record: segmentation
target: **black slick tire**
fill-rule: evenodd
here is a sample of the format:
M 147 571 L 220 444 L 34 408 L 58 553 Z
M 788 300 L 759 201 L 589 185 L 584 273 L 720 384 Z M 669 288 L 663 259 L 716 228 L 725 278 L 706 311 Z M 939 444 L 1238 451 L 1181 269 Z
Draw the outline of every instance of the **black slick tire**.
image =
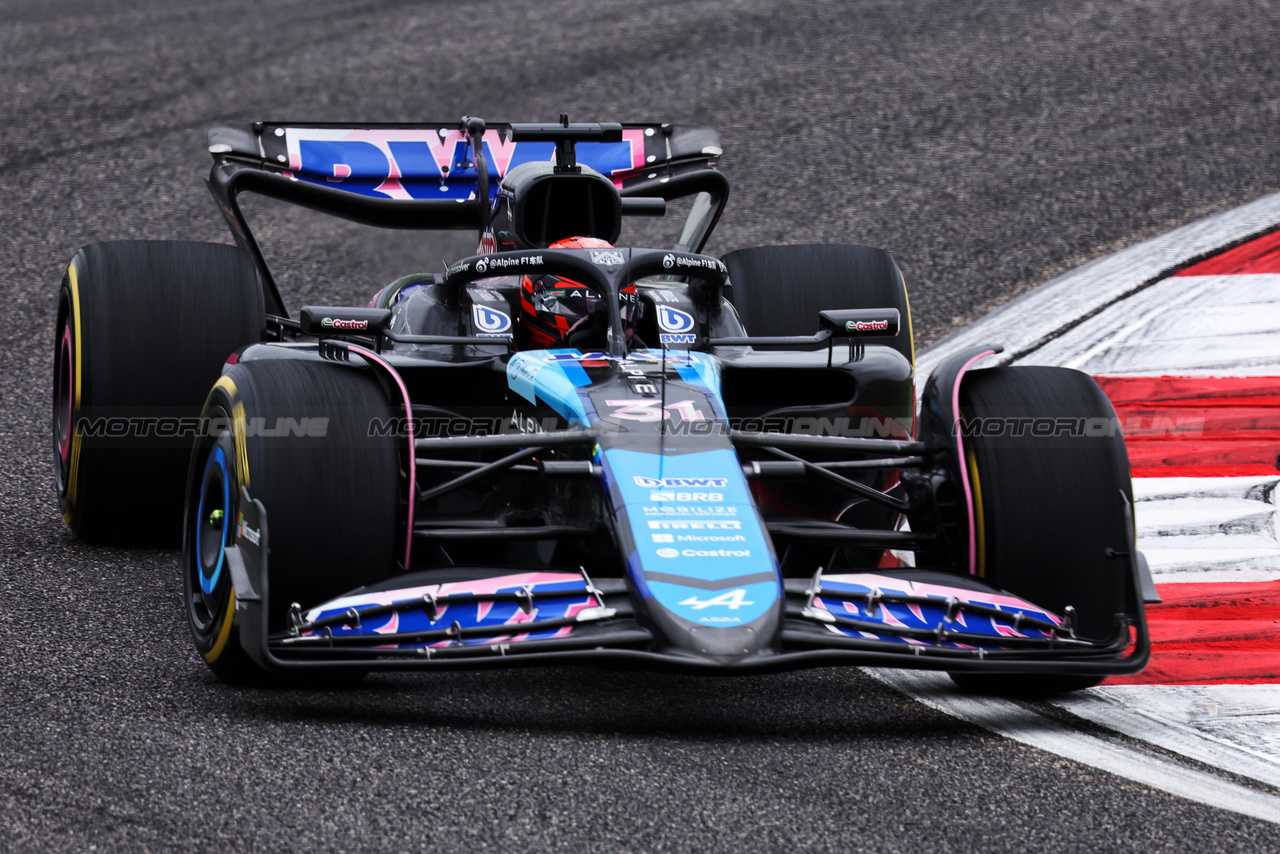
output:
M 960 396 L 962 417 L 970 424 L 993 425 L 965 439 L 965 454 L 977 511 L 976 534 L 977 574 L 986 581 L 1061 615 L 1068 605 L 1075 609 L 1076 635 L 1095 640 L 1109 639 L 1116 630 L 1116 615 L 1126 612 L 1127 593 L 1126 561 L 1106 558 L 1106 550 L 1127 551 L 1133 532 L 1125 527 L 1124 499 L 1132 503 L 1132 486 L 1125 447 L 1110 402 L 1096 382 L 1086 374 L 1065 368 L 1027 366 L 976 370 L 964 378 Z M 952 679 L 963 688 L 977 692 L 1024 696 L 1045 696 L 1097 685 L 1103 677 L 1086 675 L 1008 675 L 952 673 Z
M 75 255 L 60 286 L 56 328 L 53 393 L 53 446 L 58 497 L 65 521 L 83 541 L 124 545 L 176 545 L 181 537 L 182 498 L 187 466 L 201 404 L 229 354 L 261 339 L 265 316 L 256 272 L 248 254 L 232 246 L 176 241 L 133 241 L 89 245 Z
M 373 421 L 385 424 L 396 415 L 370 370 L 323 363 L 313 359 L 270 359 L 242 362 L 228 369 L 209 395 L 203 413 L 211 427 L 191 456 L 184 529 L 183 572 L 188 619 L 197 650 L 219 679 L 234 682 L 261 682 L 263 673 L 240 646 L 230 573 L 218 571 L 218 550 L 228 543 L 239 508 L 241 486 L 263 504 L 267 514 L 268 582 L 268 631 L 284 629 L 290 603 L 313 606 L 394 572 L 404 535 L 400 528 L 400 469 L 397 438 L 369 430 Z M 311 679 L 349 681 L 349 671 L 323 671 Z

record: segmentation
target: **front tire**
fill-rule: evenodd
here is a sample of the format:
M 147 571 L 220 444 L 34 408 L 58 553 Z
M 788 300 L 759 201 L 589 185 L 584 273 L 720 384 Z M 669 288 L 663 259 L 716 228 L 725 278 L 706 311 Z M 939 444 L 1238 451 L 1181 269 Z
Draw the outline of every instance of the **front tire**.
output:
M 976 512 L 977 574 L 988 582 L 1061 615 L 1069 605 L 1075 609 L 1077 636 L 1104 641 L 1115 633 L 1116 615 L 1125 613 L 1128 584 L 1125 561 L 1106 559 L 1106 549 L 1127 552 L 1133 540 L 1123 508 L 1125 499 L 1132 504 L 1132 486 L 1125 447 L 1112 406 L 1094 379 L 1078 371 L 1053 367 L 1002 367 L 974 371 L 964 378 L 960 393 L 961 415 L 970 426 L 982 425 L 963 441 Z M 1005 675 L 952 673 L 952 679 L 964 689 L 987 693 L 1042 696 L 1090 687 L 1102 681 L 1101 675 Z
M 235 620 L 235 592 L 228 572 L 219 572 L 219 555 L 229 541 L 228 527 L 238 518 L 241 487 L 266 507 L 268 523 L 268 632 L 282 630 L 292 601 L 307 608 L 395 572 L 397 547 L 401 546 L 399 441 L 393 436 L 370 428 L 375 421 L 385 425 L 396 415 L 370 371 L 305 359 L 268 359 L 238 363 L 216 382 L 203 411 L 213 430 L 198 441 L 189 469 L 183 559 L 188 620 L 198 652 L 218 677 L 227 681 L 261 681 L 261 670 L 242 649 Z

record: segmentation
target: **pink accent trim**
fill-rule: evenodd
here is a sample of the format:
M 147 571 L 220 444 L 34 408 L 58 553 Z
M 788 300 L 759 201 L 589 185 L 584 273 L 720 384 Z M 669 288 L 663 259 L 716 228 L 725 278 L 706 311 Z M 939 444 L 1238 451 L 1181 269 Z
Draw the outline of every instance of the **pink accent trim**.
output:
M 406 411 L 406 423 L 408 436 L 409 489 L 408 512 L 404 564 L 404 570 L 409 571 L 411 553 L 416 495 L 416 458 L 415 435 L 410 398 L 403 380 L 393 366 L 371 351 L 355 345 L 348 345 L 348 350 L 381 367 L 391 376 L 400 390 Z
M 372 605 L 387 605 L 399 601 L 417 598 L 427 593 L 443 596 L 464 593 L 494 593 L 502 589 L 528 585 L 533 586 L 543 583 L 562 583 L 568 581 L 582 581 L 582 575 L 570 573 L 528 572 L 467 581 L 425 585 L 407 588 L 389 590 L 343 597 L 324 603 L 309 610 L 304 617 L 309 620 L 316 619 L 323 611 L 337 608 L 342 609 Z M 442 619 L 451 606 L 445 606 L 439 611 Z
M 74 380 L 72 362 L 72 353 L 70 333 L 70 327 L 68 324 L 65 328 L 61 346 L 62 356 L 66 364 L 66 378 L 68 403 L 66 421 L 66 430 L 62 441 L 59 446 L 60 455 L 63 461 L 67 459 L 71 441 L 72 423 L 74 403 Z
M 955 436 L 959 467 L 968 511 L 968 540 L 969 574 L 976 575 L 976 525 L 974 501 L 967 470 L 967 461 L 964 454 L 962 434 L 960 422 L 959 393 L 963 377 L 973 364 L 982 359 L 995 353 L 995 350 L 987 350 L 972 358 L 962 366 L 955 379 L 952 392 L 952 413 L 954 420 Z
M 645 138 L 643 129 L 632 128 L 623 130 L 623 140 L 630 144 L 631 160 L 630 169 L 636 169 L 645 166 Z M 627 170 L 615 170 L 619 171 L 629 171 Z
M 906 579 L 870 573 L 848 574 L 823 576 L 823 582 L 858 585 L 878 588 L 887 593 L 907 593 L 926 596 L 952 597 L 965 602 L 980 602 L 998 607 L 1034 611 L 1046 614 L 1052 621 L 1061 623 L 1061 618 L 1040 606 L 1015 596 L 995 594 L 944 585 L 911 581 Z

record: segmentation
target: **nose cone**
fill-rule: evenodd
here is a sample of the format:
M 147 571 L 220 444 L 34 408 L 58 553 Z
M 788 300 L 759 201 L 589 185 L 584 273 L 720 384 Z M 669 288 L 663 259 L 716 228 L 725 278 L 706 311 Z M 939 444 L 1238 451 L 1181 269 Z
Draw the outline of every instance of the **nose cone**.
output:
M 633 586 L 644 601 L 655 628 L 669 646 L 699 656 L 740 656 L 767 653 L 776 639 L 782 608 L 782 586 L 776 557 L 746 484 L 735 451 L 726 447 L 683 453 L 654 453 L 618 448 L 602 451 L 606 481 Z

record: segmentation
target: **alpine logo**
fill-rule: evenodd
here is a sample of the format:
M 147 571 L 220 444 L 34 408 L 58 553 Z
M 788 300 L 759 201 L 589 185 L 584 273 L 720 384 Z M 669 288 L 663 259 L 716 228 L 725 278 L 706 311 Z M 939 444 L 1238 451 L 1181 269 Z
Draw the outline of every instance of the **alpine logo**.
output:
M 590 255 L 593 263 L 606 266 L 611 266 L 620 265 L 625 263 L 625 258 L 622 252 L 614 249 L 606 249 L 604 250 L 591 250 Z
M 733 610 L 746 606 L 754 605 L 755 602 L 746 600 L 747 592 L 745 588 L 738 588 L 705 600 L 699 599 L 696 595 L 683 600 L 679 604 L 697 610 L 702 610 L 713 607 L 726 607 Z
M 321 320 L 321 326 L 338 330 L 363 330 L 367 329 L 369 324 L 367 320 L 346 320 L 335 318 L 326 317 Z
M 508 314 L 483 305 L 473 304 L 472 309 L 473 319 L 479 335 L 483 337 L 510 337 L 512 322 Z
M 658 305 L 657 310 L 657 317 L 660 330 L 671 333 L 688 333 L 694 328 L 695 320 L 689 313 L 664 305 Z
M 724 478 L 654 478 L 639 476 L 635 476 L 634 481 L 638 486 L 655 489 L 660 488 L 678 489 L 683 488 L 725 488 L 728 484 L 728 479 Z

